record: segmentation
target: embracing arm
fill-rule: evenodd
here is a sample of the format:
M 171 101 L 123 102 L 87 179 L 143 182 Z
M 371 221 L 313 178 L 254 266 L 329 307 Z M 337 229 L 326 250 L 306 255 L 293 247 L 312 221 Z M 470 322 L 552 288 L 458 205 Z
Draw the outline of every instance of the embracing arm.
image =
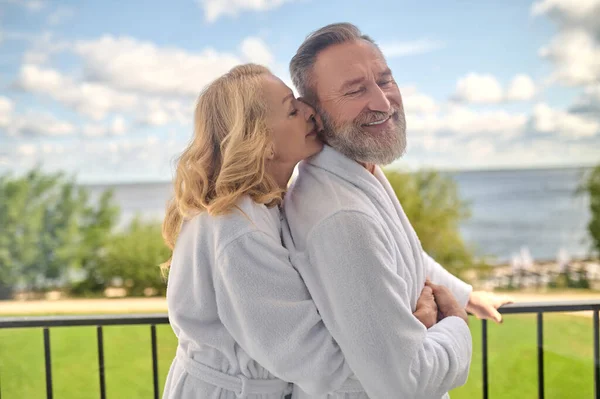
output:
M 337 389 L 352 374 L 339 347 L 325 327 L 303 281 L 289 261 L 288 252 L 282 245 L 263 232 L 255 231 L 243 235 L 226 246 L 218 257 L 214 273 L 214 281 L 219 315 L 224 325 L 239 344 L 249 355 L 278 378 L 295 383 L 306 392 L 313 394 L 323 394 Z
M 411 282 L 402 278 L 393 267 L 395 262 L 402 262 L 391 255 L 388 239 L 380 225 L 369 216 L 359 212 L 343 211 L 332 216 L 319 224 L 309 235 L 308 248 L 310 266 L 306 271 L 306 281 L 325 324 L 340 346 L 348 362 L 370 398 L 379 399 L 398 397 L 425 398 L 440 397 L 450 390 L 465 383 L 469 370 L 472 348 L 470 331 L 464 320 L 454 316 L 445 318 L 428 330 L 412 314 L 407 285 Z M 399 264 L 398 269 L 404 274 L 405 265 Z
M 464 282 L 449 272 L 424 251 L 423 252 L 423 258 L 427 277 L 434 283 L 448 287 L 455 297 L 456 297 L 457 301 L 461 306 L 466 307 L 468 303 L 470 295 L 472 291 L 472 286 Z

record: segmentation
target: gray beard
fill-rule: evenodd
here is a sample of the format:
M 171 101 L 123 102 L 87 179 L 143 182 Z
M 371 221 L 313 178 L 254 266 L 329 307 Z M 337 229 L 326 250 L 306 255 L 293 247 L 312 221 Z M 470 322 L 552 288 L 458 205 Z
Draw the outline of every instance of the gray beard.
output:
M 387 165 L 404 155 L 406 148 L 406 127 L 404 113 L 402 108 L 396 110 L 392 118 L 393 126 L 378 136 L 374 136 L 362 128 L 361 123 L 354 121 L 345 125 L 338 126 L 333 120 L 329 114 L 317 106 L 316 108 L 322 120 L 324 128 L 322 135 L 322 139 L 329 145 L 349 158 L 362 163 L 369 163 L 379 165 Z M 384 115 L 381 112 L 376 114 Z

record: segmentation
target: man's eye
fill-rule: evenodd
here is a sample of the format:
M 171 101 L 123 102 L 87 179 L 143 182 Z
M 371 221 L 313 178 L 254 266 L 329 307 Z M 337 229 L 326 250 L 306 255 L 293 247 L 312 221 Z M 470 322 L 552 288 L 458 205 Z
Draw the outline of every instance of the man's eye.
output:
M 393 83 L 393 80 L 391 79 L 389 80 L 380 82 L 379 85 L 382 86 L 387 86 Z
M 298 110 L 296 109 L 295 109 L 291 112 L 290 112 L 289 116 L 294 116 L 298 114 Z
M 362 92 L 363 90 L 362 88 L 360 89 L 349 92 L 348 92 L 344 95 L 349 96 L 356 95 Z

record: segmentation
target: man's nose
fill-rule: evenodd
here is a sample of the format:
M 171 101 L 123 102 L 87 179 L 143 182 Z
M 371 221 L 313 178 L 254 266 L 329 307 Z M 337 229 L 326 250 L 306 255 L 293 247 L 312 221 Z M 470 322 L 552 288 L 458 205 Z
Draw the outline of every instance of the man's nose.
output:
M 371 111 L 389 112 L 391 104 L 386 94 L 378 85 L 374 85 L 374 87 L 369 92 L 369 99 L 368 106 Z

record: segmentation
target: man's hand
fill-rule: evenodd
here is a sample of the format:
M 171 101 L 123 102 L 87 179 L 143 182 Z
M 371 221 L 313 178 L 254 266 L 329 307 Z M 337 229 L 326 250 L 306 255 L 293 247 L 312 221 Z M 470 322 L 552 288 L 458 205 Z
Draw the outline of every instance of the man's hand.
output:
M 448 288 L 444 286 L 434 284 L 427 280 L 426 283 L 426 287 L 431 287 L 434 297 L 438 307 L 439 313 L 438 321 L 450 316 L 456 316 L 462 318 L 468 324 L 468 317 L 466 311 L 459 304 L 454 296 Z
M 417 302 L 415 312 L 412 314 L 428 329 L 437 323 L 438 308 L 433 295 L 433 291 L 431 287 L 425 286 Z
M 490 292 L 478 291 L 473 291 L 470 296 L 466 309 L 468 312 L 474 315 L 479 319 L 488 319 L 493 320 L 497 323 L 503 323 L 502 315 L 496 310 L 500 307 L 506 304 L 514 303 L 512 299 L 504 295 L 500 296 L 494 294 Z

